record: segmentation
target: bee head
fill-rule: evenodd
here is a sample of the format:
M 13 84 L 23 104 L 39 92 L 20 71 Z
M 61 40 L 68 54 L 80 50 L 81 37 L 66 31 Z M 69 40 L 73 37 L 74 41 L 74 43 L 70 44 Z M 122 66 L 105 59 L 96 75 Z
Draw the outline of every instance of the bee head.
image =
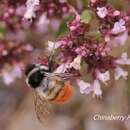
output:
M 49 69 L 45 66 L 40 64 L 31 64 L 27 65 L 27 67 L 25 69 L 26 81 L 28 85 L 29 83 L 29 86 L 33 87 L 31 88 L 35 88 L 39 87 L 44 77 L 45 77 L 44 72 L 47 72 L 48 70 Z

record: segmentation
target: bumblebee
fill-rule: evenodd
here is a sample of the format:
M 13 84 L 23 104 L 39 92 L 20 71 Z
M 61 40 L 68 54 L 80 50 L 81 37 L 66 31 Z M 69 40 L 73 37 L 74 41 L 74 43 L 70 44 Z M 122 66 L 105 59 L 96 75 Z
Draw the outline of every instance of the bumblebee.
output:
M 51 67 L 53 65 L 49 64 L 49 67 L 42 64 L 28 64 L 25 70 L 26 79 L 26 83 L 34 90 L 34 95 L 35 99 L 34 101 L 35 105 L 35 109 L 38 119 L 43 122 L 43 120 L 47 118 L 48 114 L 52 111 L 51 109 L 51 105 L 52 103 L 61 104 L 66 103 L 70 99 L 73 94 L 73 87 L 67 81 L 68 79 L 72 77 L 72 75 L 68 73 L 56 73 L 52 72 Z

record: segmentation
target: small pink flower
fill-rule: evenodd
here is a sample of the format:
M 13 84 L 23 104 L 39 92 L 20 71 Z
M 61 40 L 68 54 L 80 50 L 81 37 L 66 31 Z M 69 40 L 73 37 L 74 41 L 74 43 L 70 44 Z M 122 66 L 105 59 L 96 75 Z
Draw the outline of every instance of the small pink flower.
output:
M 40 29 L 42 31 L 43 29 L 43 31 L 48 29 L 45 28 L 48 28 L 48 25 L 50 21 L 51 20 L 47 19 L 47 17 L 46 13 L 43 13 L 39 18 L 38 23 L 37 21 L 36 25 L 39 31 Z
M 93 89 L 90 83 L 85 82 L 82 80 L 77 80 L 77 83 L 80 88 L 80 93 L 83 94 L 88 94 L 93 91 Z
M 107 81 L 110 80 L 110 75 L 109 71 L 107 71 L 104 73 L 98 72 L 97 74 L 97 78 L 105 84 L 106 84 Z
M 91 0 L 91 3 L 94 3 L 98 0 Z
M 115 10 L 113 14 L 115 16 L 119 16 L 120 15 L 120 11 L 116 10 Z
M 115 22 L 113 29 L 111 31 L 112 34 L 118 34 L 123 32 L 126 31 L 125 21 L 122 19 L 121 19 L 117 22 Z
M 117 67 L 115 70 L 115 76 L 114 74 L 115 80 L 117 80 L 121 77 L 124 77 L 122 78 L 127 79 L 128 73 L 128 72 L 123 70 L 121 67 Z
M 117 59 L 116 62 L 117 64 L 124 65 L 130 65 L 130 59 L 128 59 L 128 56 L 126 52 L 124 52 L 123 54 L 122 52 L 121 58 Z
M 124 20 L 127 21 L 129 21 L 130 19 L 130 17 L 126 15 L 125 17 L 124 15 Z
M 16 15 L 21 16 L 23 16 L 23 12 L 24 14 L 26 9 L 24 5 L 21 6 L 18 6 L 16 9 Z
M 110 40 L 110 36 L 105 36 L 105 42 L 109 42 Z
M 64 73 L 67 69 L 72 68 L 74 68 L 76 70 L 80 70 L 81 65 L 80 67 L 81 61 L 81 56 L 78 55 L 71 63 L 67 62 L 69 63 L 64 63 L 59 66 L 54 72 L 57 73 Z
M 93 89 L 93 91 L 95 95 L 100 96 L 102 95 L 102 92 L 99 80 L 94 80 L 93 85 L 92 83 Z
M 77 70 L 80 70 L 81 66 L 81 58 L 83 58 L 79 55 L 70 63 L 69 68 L 73 68 L 72 67 Z
M 56 68 L 57 69 L 53 72 L 56 73 L 66 73 L 64 72 L 68 69 L 69 63 L 64 63 L 62 64 Z
M 75 19 L 71 22 L 69 24 L 69 28 L 72 32 L 73 31 L 77 29 L 78 26 L 79 28 L 80 22 L 80 15 L 76 15 Z
M 52 18 L 50 21 L 50 25 L 51 27 L 55 32 L 58 31 L 61 23 L 60 24 L 61 21 L 55 18 Z
M 95 81 L 91 84 L 82 80 L 77 80 L 77 83 L 80 88 L 81 95 L 82 94 L 88 94 L 92 92 L 97 96 L 101 96 L 102 94 L 102 90 L 101 89 L 99 80 L 93 80 Z
M 21 78 L 22 76 L 22 71 L 19 65 L 15 65 L 12 69 L 12 70 L 7 71 L 3 71 L 3 80 L 4 82 L 7 86 L 14 82 L 16 78 Z
M 57 42 L 48 41 L 48 51 L 53 51 L 53 50 L 58 48 L 58 47 L 61 45 Z
M 73 31 L 78 27 L 75 26 L 70 26 L 70 30 Z
M 14 79 L 10 74 L 9 72 L 3 72 L 3 80 L 6 86 L 7 84 L 7 86 L 10 85 L 14 80 Z
M 33 8 L 29 8 L 28 11 L 27 9 L 24 15 L 24 19 L 31 20 L 33 20 L 31 19 L 36 17 L 36 15 L 34 11 Z
M 121 34 L 120 35 L 113 38 L 112 41 L 109 41 L 113 44 L 110 44 L 114 47 L 118 47 L 120 45 L 125 45 L 126 42 L 128 38 L 128 31 L 127 30 Z
M 33 51 L 34 48 L 32 48 L 34 47 L 29 44 L 28 44 L 24 46 L 25 50 L 28 51 Z
M 76 22 L 80 22 L 81 18 L 80 19 L 80 15 L 76 15 Z
M 98 12 L 97 10 L 97 15 L 101 18 L 105 18 L 107 16 L 108 12 L 107 8 L 105 7 L 100 7 L 102 8 L 98 7 L 97 8 Z
M 26 2 L 26 6 L 29 7 L 34 7 L 39 5 L 40 3 L 40 1 L 38 0 L 27 0 Z
M 86 48 L 83 46 L 79 46 L 81 47 L 76 48 L 75 51 L 78 55 L 85 56 L 86 56 L 87 52 Z
M 51 51 L 55 48 L 55 43 L 51 41 L 48 41 L 48 50 Z
M 27 0 L 26 4 L 26 8 L 27 7 L 24 15 L 24 19 L 31 20 L 33 20 L 31 19 L 36 17 L 36 15 L 35 11 L 37 11 L 39 6 L 40 6 L 40 1 L 38 0 Z
M 68 1 L 66 0 L 59 0 L 60 3 L 64 3 Z

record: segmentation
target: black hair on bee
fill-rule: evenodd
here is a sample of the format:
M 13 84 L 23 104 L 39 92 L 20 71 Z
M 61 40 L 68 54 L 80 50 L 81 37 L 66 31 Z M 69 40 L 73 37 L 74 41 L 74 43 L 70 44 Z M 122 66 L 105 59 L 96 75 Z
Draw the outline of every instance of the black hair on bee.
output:
M 50 56 L 49 57 L 48 62 L 48 66 L 46 66 L 42 64 L 31 64 L 27 65 L 27 68 L 26 66 L 25 71 L 26 81 L 29 86 L 35 89 L 36 88 L 40 86 L 45 76 L 45 73 L 43 72 L 51 72 L 52 70 L 53 58 L 54 52 L 54 48 Z
M 33 70 L 36 66 L 35 64 L 28 64 L 25 69 L 25 74 L 26 76 L 30 73 L 29 72 Z
M 27 65 L 27 67 L 25 69 L 25 74 L 27 78 L 26 79 L 27 85 L 28 83 L 30 87 L 35 88 L 39 87 L 44 77 L 45 77 L 44 72 L 48 72 L 48 68 L 45 66 L 41 64 L 31 64 Z

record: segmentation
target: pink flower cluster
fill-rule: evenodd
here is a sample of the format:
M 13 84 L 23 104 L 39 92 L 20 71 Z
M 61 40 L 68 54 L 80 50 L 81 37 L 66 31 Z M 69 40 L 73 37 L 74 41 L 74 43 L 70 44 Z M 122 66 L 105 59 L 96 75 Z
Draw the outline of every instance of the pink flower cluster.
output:
M 70 8 L 67 1 L 65 0 L 49 0 L 47 1 L 43 1 L 42 5 L 43 11 L 47 13 L 47 16 L 50 17 L 55 16 L 64 17 L 65 14 L 69 13 L 70 9 Z
M 123 69 L 120 65 L 130 65 L 130 59 L 128 59 L 127 54 L 126 52 L 122 53 L 121 57 L 119 58 L 115 56 L 111 55 L 112 49 L 111 45 L 107 42 L 105 38 L 103 40 L 99 41 L 92 36 L 85 35 L 90 31 L 89 25 L 81 22 L 80 17 L 79 15 L 76 15 L 74 20 L 73 20 L 68 23 L 68 27 L 70 31 L 69 34 L 66 35 L 62 37 L 56 42 L 55 43 L 51 42 L 51 43 L 55 44 L 55 49 L 60 47 L 60 52 L 58 56 L 58 61 L 62 62 L 63 63 L 59 65 L 55 71 L 55 72 L 60 73 L 68 72 L 72 73 L 76 73 L 80 76 L 76 78 L 78 86 L 79 85 L 81 93 L 90 94 L 88 93 L 93 93 L 94 95 L 101 96 L 102 92 L 100 83 L 107 85 L 107 81 L 110 80 L 110 71 L 113 70 L 114 72 L 114 76 L 115 80 L 117 80 L 121 77 L 122 77 L 127 80 L 128 72 Z M 89 82 L 82 80 L 82 74 L 80 73 L 82 69 L 82 65 L 83 61 L 86 64 L 87 72 L 90 73 L 92 77 L 93 80 Z M 87 77 L 87 73 L 86 72 L 86 75 Z
M 26 5 L 27 8 L 26 9 L 24 16 L 25 19 L 31 20 L 36 17 L 36 12 L 39 8 L 40 4 L 40 0 L 27 0 Z
M 70 10 L 69 11 L 69 6 L 67 2 L 64 0 L 49 0 L 45 1 L 35 0 L 27 0 L 26 3 L 26 11 L 24 15 L 24 18 L 27 19 L 31 19 L 36 17 L 36 12 L 38 15 L 38 11 L 41 14 L 46 14 L 47 16 L 47 17 L 51 18 L 49 17 L 55 16 L 64 17 L 64 14 L 67 14 Z
M 106 41 L 109 42 L 114 41 L 115 45 L 111 45 L 115 47 L 119 45 L 124 45 L 126 42 L 128 35 L 128 24 L 130 17 L 126 15 L 119 10 L 114 9 L 107 1 L 108 0 L 91 0 L 90 3 L 90 7 L 94 10 L 96 14 L 99 19 L 100 23 L 99 29 L 101 33 L 102 33 L 105 38 Z
M 27 23 L 32 26 L 34 30 L 36 30 L 41 33 L 46 33 L 48 30 L 48 28 L 50 25 L 53 31 L 58 31 L 60 24 L 61 21 L 66 18 L 71 14 L 75 12 L 74 11 L 70 6 L 66 0 L 34 0 L 27 0 L 25 6 L 26 4 L 26 8 L 24 12 L 23 20 Z
M 1 62 L 0 66 L 0 70 L 2 74 L 4 83 L 7 85 L 11 85 L 9 84 L 11 83 L 18 77 L 20 78 L 22 75 L 22 71 L 24 64 L 23 60 L 25 59 L 25 56 L 29 54 L 33 49 L 33 48 L 30 44 L 18 43 L 17 43 L 14 41 L 0 40 L 0 62 Z M 17 70 L 18 72 L 18 73 L 16 72 Z
M 0 9 L 2 13 L 0 13 L 0 21 L 1 25 L 5 25 L 7 33 L 4 39 L 0 39 L 0 50 L 1 68 L 4 68 L 6 64 L 11 65 L 13 69 L 8 71 L 3 71 L 3 80 L 8 82 L 5 84 L 10 84 L 16 77 L 20 77 L 21 73 L 18 69 L 25 64 L 21 63 L 24 54 L 28 54 L 33 49 L 31 45 L 24 42 L 25 40 L 23 35 L 26 27 L 30 27 L 31 31 L 41 32 L 43 27 L 45 31 L 48 27 L 48 24 L 53 23 L 56 29 L 59 25 L 59 21 L 57 22 L 56 20 L 62 20 L 67 16 L 74 15 L 74 19 L 68 22 L 67 26 L 69 30 L 68 34 L 65 35 L 57 39 L 55 43 L 50 41 L 48 43 L 48 51 L 52 51 L 53 47 L 58 50 L 59 54 L 60 55 L 56 55 L 55 63 L 54 67 L 56 73 L 62 73 L 69 72 L 78 75 L 76 78 L 77 84 L 80 88 L 81 93 L 87 94 L 92 93 L 95 95 L 101 96 L 102 94 L 101 83 L 107 85 L 107 81 L 110 80 L 110 71 L 113 70 L 115 80 L 117 80 L 121 77 L 127 79 L 128 72 L 123 69 L 120 65 L 130 65 L 130 60 L 127 56 L 126 52 L 122 53 L 120 58 L 116 57 L 111 54 L 113 47 L 117 47 L 119 45 L 124 45 L 127 39 L 130 25 L 130 18 L 124 13 L 119 10 L 114 9 L 106 0 L 90 0 L 89 7 L 90 10 L 95 12 L 96 16 L 99 21 L 99 26 L 98 31 L 101 35 L 101 39 L 98 39 L 94 36 L 89 34 L 91 31 L 91 23 L 87 23 L 82 20 L 87 14 L 90 20 L 89 11 L 85 11 L 84 15 L 80 14 L 65 0 L 26 0 L 26 4 L 22 5 L 18 2 L 17 4 L 10 4 L 10 2 L 2 2 L 0 5 Z M 88 71 L 85 74 L 86 77 L 89 73 L 92 78 L 90 81 L 85 81 L 81 73 L 84 68 Z M 10 35 L 10 38 L 17 40 L 17 42 L 5 39 Z M 18 75 L 15 75 L 16 71 Z M 10 75 L 13 75 L 11 79 Z M 18 35 L 19 35 L 20 33 L 20 39 Z M 42 62 L 47 62 L 46 60 Z M 15 35 L 15 38 L 12 37 Z
M 18 6 L 14 4 L 9 3 L 11 2 L 6 1 L 5 2 L 1 2 L 0 7 L 1 12 L 0 15 L 0 23 L 3 23 L 8 31 L 12 31 L 15 32 L 21 30 L 19 29 L 23 29 L 24 25 L 24 21 L 22 20 L 23 14 L 25 11 L 25 7 L 20 6 L 20 5 Z
M 14 24 L 13 18 L 15 14 L 15 10 L 14 6 L 11 5 L 7 3 L 1 3 L 0 5 L 0 9 L 2 13 L 0 15 L 0 22 L 1 22 L 5 23 L 6 27 L 7 25 L 9 29 L 14 29 L 13 23 Z M 16 22 L 15 20 L 15 24 L 18 24 Z

